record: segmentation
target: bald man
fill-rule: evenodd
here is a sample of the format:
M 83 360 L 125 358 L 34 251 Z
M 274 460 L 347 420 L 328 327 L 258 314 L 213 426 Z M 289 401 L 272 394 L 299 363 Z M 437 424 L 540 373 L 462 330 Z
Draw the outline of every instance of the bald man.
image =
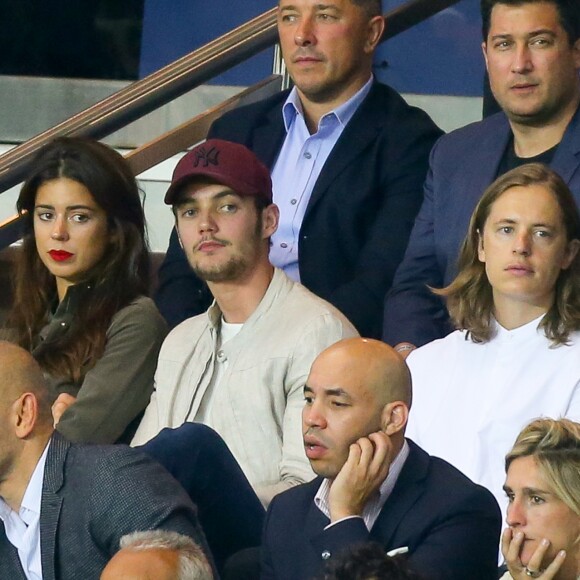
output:
M 186 494 L 164 469 L 139 451 L 123 446 L 88 446 L 71 444 L 54 431 L 48 392 L 40 369 L 29 353 L 12 344 L 0 341 L 0 578 L 14 580 L 96 580 L 107 563 L 116 551 L 121 537 L 137 530 L 163 529 L 172 530 L 191 537 L 205 548 L 205 541 L 197 520 L 195 508 Z
M 294 580 L 311 578 L 321 572 L 324 563 L 351 545 L 373 541 L 381 542 L 386 552 L 407 552 L 411 568 L 427 580 L 491 580 L 497 577 L 497 555 L 501 518 L 497 503 L 488 491 L 472 482 L 443 460 L 431 457 L 404 436 L 411 402 L 411 378 L 405 362 L 392 348 L 378 341 L 356 338 L 341 341 L 322 352 L 313 363 L 304 391 L 305 404 L 302 417 L 305 453 L 318 477 L 311 482 L 291 489 L 274 498 L 267 515 L 264 534 L 262 579 Z

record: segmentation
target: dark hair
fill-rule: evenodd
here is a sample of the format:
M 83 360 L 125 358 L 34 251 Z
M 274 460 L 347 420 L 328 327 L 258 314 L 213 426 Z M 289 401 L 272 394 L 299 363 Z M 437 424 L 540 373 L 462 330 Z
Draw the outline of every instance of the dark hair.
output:
M 482 31 L 484 43 L 488 37 L 493 7 L 498 4 L 517 7 L 534 3 L 544 3 L 553 4 L 558 11 L 560 24 L 566 32 L 571 45 L 575 43 L 580 37 L 580 2 L 577 0 L 481 0 L 480 6 L 482 22 Z
M 381 0 L 349 0 L 354 4 L 364 9 L 369 17 L 370 18 L 374 17 L 378 15 L 382 15 L 382 11 Z
M 553 194 L 561 212 L 567 241 L 580 240 L 580 215 L 572 193 L 561 177 L 545 165 L 534 163 L 520 166 L 508 172 L 493 182 L 484 193 L 472 215 L 467 234 L 461 249 L 458 265 L 459 273 L 449 286 L 433 292 L 447 298 L 447 307 L 457 328 L 468 331 L 468 336 L 475 342 L 488 342 L 493 336 L 493 316 L 494 308 L 492 288 L 487 277 L 485 266 L 478 258 L 479 240 L 494 202 L 510 188 L 543 185 Z M 543 318 L 540 326 L 554 345 L 567 343 L 570 332 L 580 330 L 580 251 L 568 268 L 561 271 L 556 282 L 554 303 Z
M 81 138 L 58 138 L 43 147 L 33 161 L 31 173 L 22 186 L 16 207 L 23 220 L 23 239 L 22 252 L 17 264 L 15 282 L 15 298 L 8 325 L 15 330 L 17 343 L 29 350 L 33 350 L 40 330 L 47 322 L 51 307 L 57 299 L 56 280 L 40 260 L 36 247 L 33 228 L 35 199 L 39 187 L 44 183 L 61 178 L 73 180 L 86 187 L 96 202 L 106 213 L 110 238 L 108 247 L 103 257 L 86 277 L 92 284 L 90 299 L 81 303 L 69 332 L 51 344 L 50 349 L 43 349 L 37 359 L 44 371 L 57 376 L 69 377 L 77 383 L 102 355 L 106 340 L 106 332 L 113 315 L 139 295 L 148 293 L 149 259 L 144 215 L 138 188 L 132 172 L 122 156 L 104 144 Z
M 408 568 L 405 555 L 391 557 L 386 555 L 384 548 L 377 541 L 363 544 L 354 545 L 346 550 L 328 564 L 319 580 L 420 580 L 420 576 Z

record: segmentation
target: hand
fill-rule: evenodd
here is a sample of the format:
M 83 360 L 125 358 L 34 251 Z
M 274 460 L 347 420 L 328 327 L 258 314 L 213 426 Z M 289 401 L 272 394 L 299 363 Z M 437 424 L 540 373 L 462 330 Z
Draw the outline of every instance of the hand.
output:
M 54 427 L 57 425 L 63 413 L 67 410 L 69 406 L 73 405 L 76 401 L 76 397 L 70 395 L 66 393 L 61 393 L 57 398 L 51 407 Z
M 411 343 L 407 342 L 402 342 L 397 344 L 393 349 L 405 360 L 414 349 L 415 351 L 417 347 Z
M 561 567 L 566 557 L 566 553 L 563 549 L 559 551 L 547 568 L 542 569 L 541 565 L 545 555 L 550 545 L 550 541 L 544 538 L 537 547 L 529 561 L 526 567 L 523 565 L 520 558 L 520 554 L 524 539 L 524 533 L 507 528 L 502 534 L 501 545 L 502 552 L 511 575 L 514 580 L 528 580 L 531 578 L 539 578 L 542 580 L 550 580 L 554 578 Z M 538 572 L 531 576 L 529 572 Z
M 359 439 L 350 446 L 348 458 L 331 485 L 329 495 L 329 508 L 332 522 L 353 515 L 361 515 L 365 505 L 371 496 L 376 493 L 387 476 L 393 457 L 393 446 L 389 437 L 384 432 L 380 431 Z

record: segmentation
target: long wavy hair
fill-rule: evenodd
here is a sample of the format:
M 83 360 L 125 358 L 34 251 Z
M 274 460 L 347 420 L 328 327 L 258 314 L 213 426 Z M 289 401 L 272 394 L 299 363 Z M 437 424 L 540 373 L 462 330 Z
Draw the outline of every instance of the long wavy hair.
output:
M 462 246 L 458 263 L 458 276 L 444 289 L 431 289 L 435 293 L 446 298 L 448 310 L 456 328 L 467 331 L 467 336 L 475 342 L 488 342 L 494 335 L 494 313 L 493 290 L 486 273 L 485 266 L 479 259 L 478 253 L 480 237 L 495 201 L 509 189 L 518 186 L 542 185 L 552 193 L 560 208 L 567 241 L 580 240 L 580 215 L 574 199 L 568 187 L 559 175 L 545 165 L 534 163 L 521 166 L 506 173 L 491 184 L 484 193 L 472 215 L 467 234 Z M 542 320 L 540 326 L 554 346 L 567 343 L 570 333 L 580 329 L 580 252 L 578 252 L 569 267 L 561 271 L 556 282 L 554 302 Z
M 18 344 L 30 351 L 36 346 L 40 330 L 47 324 L 51 311 L 58 300 L 55 278 L 41 261 L 36 248 L 34 229 L 34 208 L 37 191 L 44 183 L 62 178 L 73 180 L 86 187 L 96 202 L 106 212 L 109 238 L 105 253 L 96 266 L 87 273 L 86 280 L 91 282 L 90 299 L 82 301 L 68 332 L 50 344 L 50 348 L 40 350 L 37 359 L 44 371 L 54 376 L 67 377 L 75 383 L 80 382 L 88 370 L 93 367 L 104 351 L 107 329 L 114 315 L 139 295 L 147 294 L 149 281 L 149 258 L 144 215 L 138 187 L 129 167 L 121 155 L 101 143 L 81 138 L 58 138 L 41 149 L 34 160 L 31 173 L 22 186 L 16 207 L 23 220 L 23 241 L 21 254 L 17 263 L 14 290 L 15 299 L 8 321 L 8 326 L 14 333 Z
M 505 466 L 506 474 L 512 462 L 518 458 L 532 456 L 536 462 L 553 493 L 577 515 L 580 516 L 580 424 L 568 419 L 558 419 L 543 418 L 534 420 L 519 433 L 513 447 L 505 457 Z

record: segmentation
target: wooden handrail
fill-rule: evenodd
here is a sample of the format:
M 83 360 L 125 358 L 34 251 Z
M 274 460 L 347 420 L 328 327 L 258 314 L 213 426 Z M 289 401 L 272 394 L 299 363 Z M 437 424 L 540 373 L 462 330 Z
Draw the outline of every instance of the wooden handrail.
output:
M 119 129 L 256 54 L 277 41 L 275 7 L 143 79 L 134 83 L 0 156 L 0 194 L 24 179 L 35 154 L 43 145 L 58 136 L 83 136 L 99 139 Z M 271 77 L 260 83 L 135 150 L 126 157 L 136 175 L 146 170 L 196 142 L 203 140 L 212 122 L 225 112 L 271 87 L 276 77 Z M 384 15 L 387 23 L 381 42 L 399 34 L 437 13 L 459 2 L 461 0 L 411 0 Z M 0 225 L 0 249 L 19 239 L 18 216 L 13 216 Z

